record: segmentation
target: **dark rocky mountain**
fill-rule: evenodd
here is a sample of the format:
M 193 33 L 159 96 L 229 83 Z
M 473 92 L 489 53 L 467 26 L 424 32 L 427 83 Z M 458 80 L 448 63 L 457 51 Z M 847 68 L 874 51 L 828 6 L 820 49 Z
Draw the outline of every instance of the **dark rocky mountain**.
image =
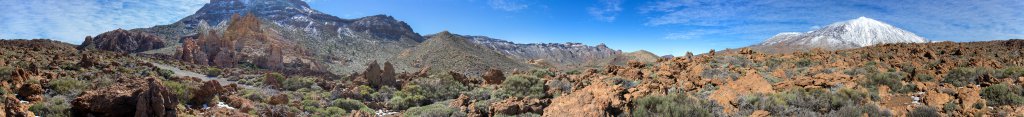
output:
M 508 68 L 527 69 L 530 63 L 543 67 L 567 68 L 596 67 L 623 62 L 614 62 L 622 59 L 623 52 L 611 49 L 603 45 L 589 46 L 578 43 L 517 44 L 507 41 L 480 36 L 458 36 L 467 43 L 449 44 L 426 43 L 425 38 L 412 30 L 409 25 L 390 16 L 378 15 L 354 19 L 343 19 L 314 10 L 301 0 L 263 0 L 259 1 L 241 0 L 212 0 L 195 13 L 172 24 L 130 30 L 134 32 L 151 34 L 163 40 L 168 48 L 147 51 L 144 53 L 168 55 L 193 63 L 225 67 L 230 67 L 240 63 L 248 63 L 262 67 L 274 69 L 291 68 L 347 74 L 363 70 L 371 62 L 392 62 L 396 71 L 417 71 L 427 66 L 447 66 L 440 64 L 445 62 L 406 62 L 412 60 L 438 60 L 450 58 L 423 58 L 427 57 L 450 57 L 445 55 L 425 55 L 430 53 L 415 53 L 422 50 L 406 51 L 420 46 L 429 46 L 422 49 L 449 48 L 463 48 L 461 47 L 436 47 L 440 46 L 465 46 L 472 45 L 488 51 L 483 54 L 498 53 L 490 58 L 480 58 L 486 60 L 494 60 L 501 58 L 501 64 Z M 238 16 L 253 17 L 244 21 L 255 23 L 235 23 Z M 491 63 L 474 63 L 466 66 L 486 66 Z M 477 71 L 459 71 L 467 73 L 478 73 L 487 69 L 482 68 Z M 421 55 L 414 59 L 406 55 Z
M 172 24 L 156 26 L 150 28 L 134 29 L 132 31 L 149 33 L 163 38 L 165 42 L 178 42 L 166 44 L 169 48 L 148 52 L 157 54 L 172 55 L 180 48 L 187 38 L 197 39 L 203 33 L 222 33 L 229 28 L 232 15 L 237 14 L 248 16 L 254 16 L 263 23 L 257 24 L 265 33 L 279 36 L 280 42 L 286 45 L 296 45 L 293 52 L 284 53 L 299 53 L 292 59 L 288 59 L 283 62 L 298 61 L 305 63 L 319 63 L 313 68 L 340 73 L 344 73 L 362 70 L 366 64 L 372 61 L 393 61 L 398 53 L 423 41 L 423 37 L 413 31 L 409 25 L 390 16 L 378 15 L 354 19 L 343 19 L 314 10 L 301 0 L 212 0 L 195 13 Z M 410 68 L 403 65 L 396 65 L 397 68 Z M 248 38 L 238 38 L 242 40 L 252 40 Z
M 133 31 L 129 31 L 121 29 L 117 29 L 112 31 L 106 32 L 96 36 L 97 37 L 86 37 L 85 41 L 77 48 L 82 49 L 98 49 L 119 52 L 127 52 L 131 53 L 136 52 L 140 52 L 154 49 L 163 48 L 165 45 L 164 41 L 159 37 L 146 33 Z

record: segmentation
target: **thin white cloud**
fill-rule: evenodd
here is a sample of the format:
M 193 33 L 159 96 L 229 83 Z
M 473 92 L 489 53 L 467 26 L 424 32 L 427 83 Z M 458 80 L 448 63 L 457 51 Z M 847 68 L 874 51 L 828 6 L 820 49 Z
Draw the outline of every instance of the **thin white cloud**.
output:
M 674 0 L 651 2 L 646 6 L 639 9 L 640 13 L 652 15 L 644 25 L 653 26 L 661 26 L 666 25 L 696 27 L 712 27 L 720 33 L 743 31 L 747 33 L 761 35 L 761 39 L 769 37 L 777 32 L 807 31 L 807 27 L 818 25 L 826 25 L 833 22 L 847 20 L 862 16 L 866 16 L 886 22 L 931 39 L 965 41 L 971 41 L 997 39 L 1020 38 L 1024 35 L 1024 11 L 1016 8 L 1024 8 L 1024 2 L 1013 0 L 968 1 L 958 0 L 897 1 L 799 1 L 777 0 L 736 1 Z M 727 28 L 722 27 L 743 27 L 746 26 L 752 27 L 783 26 L 778 30 Z M 749 31 L 751 30 L 761 30 L 765 32 Z M 709 33 L 705 35 L 714 35 L 719 33 Z M 680 34 L 668 34 L 671 36 Z
M 489 0 L 488 3 L 491 7 L 498 10 L 509 11 L 517 11 L 525 9 L 529 7 L 529 5 L 521 2 L 525 2 L 521 0 Z
M 609 22 L 613 22 L 616 18 L 618 14 L 622 11 L 621 5 L 623 1 L 624 0 L 601 0 L 600 5 L 600 6 L 593 7 L 589 7 L 588 9 L 588 13 L 597 19 L 603 21 Z
M 197 11 L 208 0 L 148 0 L 144 1 L 128 0 L 0 0 L 0 10 L 6 13 L 0 13 L 0 38 L 9 39 L 21 38 L 22 39 L 45 38 L 77 44 L 84 40 L 85 36 L 94 35 L 119 28 L 128 29 L 150 27 L 156 25 L 170 24 Z

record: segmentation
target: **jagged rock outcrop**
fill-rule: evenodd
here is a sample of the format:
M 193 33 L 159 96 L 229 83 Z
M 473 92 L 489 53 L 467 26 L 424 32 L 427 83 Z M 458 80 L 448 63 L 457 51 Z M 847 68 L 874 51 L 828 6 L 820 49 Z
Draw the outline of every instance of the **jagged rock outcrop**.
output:
M 210 80 L 205 82 L 204 82 L 202 86 L 199 88 L 203 90 L 198 90 L 197 92 L 193 93 L 193 97 L 194 98 L 190 99 L 190 103 L 194 105 L 207 105 L 205 104 L 213 105 L 212 101 L 214 97 L 220 94 L 224 91 L 224 89 L 219 83 L 217 80 Z
M 119 52 L 125 52 L 130 53 L 141 52 L 156 49 L 162 48 L 166 45 L 161 37 L 153 35 L 148 33 L 136 31 L 130 31 L 121 29 L 117 29 L 112 31 L 106 32 L 96 36 L 97 37 L 86 37 L 85 41 L 77 48 L 82 49 L 96 49 L 112 51 Z
M 26 104 L 19 103 L 17 99 L 15 97 L 11 96 L 4 96 L 3 100 L 4 104 L 0 107 L 0 116 L 13 117 L 33 117 L 36 115 L 31 111 L 29 111 L 29 109 L 30 105 Z
M 74 116 L 168 116 L 176 116 L 178 100 L 176 96 L 170 93 L 157 78 L 148 78 L 145 80 L 140 79 L 120 81 L 107 88 L 89 91 L 84 92 L 73 100 L 71 111 Z
M 495 114 L 515 115 L 525 113 L 543 113 L 544 108 L 549 102 L 546 100 L 531 98 L 526 98 L 512 97 L 492 104 L 490 107 Z
M 594 117 L 612 116 L 622 112 L 622 111 L 626 106 L 626 102 L 620 94 L 624 91 L 623 87 L 613 85 L 609 85 L 601 80 L 596 80 L 594 83 L 572 93 L 552 99 L 550 105 L 545 108 L 543 112 L 545 117 L 581 116 Z
M 137 102 L 136 106 L 135 117 L 141 117 L 143 116 L 148 117 L 173 117 L 177 116 L 177 106 L 179 103 L 177 97 L 173 94 L 165 87 L 162 84 L 159 79 L 149 78 L 147 81 L 148 89 L 139 91 L 135 93 L 135 97 Z
M 285 49 L 292 47 L 288 44 L 282 43 L 278 34 L 265 31 L 261 26 L 260 19 L 253 15 L 240 16 L 239 14 L 234 14 L 226 28 L 223 32 L 212 30 L 199 33 L 196 39 L 190 38 L 185 38 L 182 42 L 182 46 L 176 50 L 175 56 L 180 60 L 197 64 L 209 65 L 223 67 L 231 67 L 235 66 L 240 62 L 248 62 L 263 68 L 274 70 L 282 70 L 285 62 L 283 58 L 285 55 Z

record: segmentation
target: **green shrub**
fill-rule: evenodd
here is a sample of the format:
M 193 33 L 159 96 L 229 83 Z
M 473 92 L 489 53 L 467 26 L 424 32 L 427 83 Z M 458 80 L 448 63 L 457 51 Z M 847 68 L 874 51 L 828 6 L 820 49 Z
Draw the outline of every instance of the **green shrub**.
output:
M 903 84 L 903 80 L 906 74 L 901 72 L 879 72 L 869 76 L 865 81 L 863 81 L 862 85 L 871 89 L 877 89 L 878 86 L 884 85 L 889 87 L 891 92 L 903 93 L 910 92 L 914 90 L 914 88 Z
M 170 70 L 167 70 L 161 69 L 157 71 L 159 75 L 165 78 L 171 78 L 173 76 L 174 72 Z
M 9 79 L 11 79 L 11 75 L 12 75 L 15 69 L 11 67 L 0 67 L 0 80 L 5 80 L 5 81 Z
M 814 65 L 815 65 L 815 63 L 809 59 L 801 59 L 794 63 L 798 68 L 807 67 Z
M 348 99 L 337 99 L 333 101 L 331 101 L 332 106 L 347 110 L 359 110 L 364 108 L 368 108 L 365 104 L 358 100 Z
M 869 117 L 886 117 L 893 116 L 888 113 L 889 112 L 882 109 L 880 109 L 874 105 L 863 105 L 858 104 L 854 105 L 846 105 L 840 108 L 840 109 L 830 113 L 828 116 L 839 117 L 860 117 L 866 115 Z
M 458 117 L 467 116 L 465 112 L 460 111 L 457 109 L 446 106 L 448 105 L 442 104 L 433 104 L 431 105 L 418 107 L 414 107 L 410 108 L 404 112 L 403 111 L 403 116 L 414 117 Z
M 961 110 L 961 108 L 959 104 L 955 102 L 951 101 L 952 102 L 947 102 L 947 103 L 943 105 L 943 111 L 948 112 L 952 112 Z
M 59 79 L 50 80 L 47 84 L 48 88 L 49 86 L 52 91 L 54 91 L 59 94 L 64 95 L 73 96 L 77 95 L 86 89 L 89 85 L 86 81 L 75 79 L 77 78 L 57 78 Z M 101 87 L 103 86 L 98 86 Z
M 284 80 L 282 84 L 283 85 L 282 87 L 287 90 L 292 90 L 292 91 L 304 88 L 308 88 L 312 86 L 316 85 L 315 78 L 309 77 L 292 77 L 294 78 L 289 78 Z
M 521 97 L 542 98 L 547 95 L 545 87 L 544 82 L 537 78 L 533 77 L 519 75 L 515 75 L 502 82 L 500 94 L 499 98 L 514 97 Z
M 529 73 L 531 73 L 536 77 L 541 77 L 539 78 L 548 77 L 552 77 L 556 75 L 554 72 L 551 72 L 546 69 L 534 69 Z
M 1021 88 L 1018 86 L 1012 86 L 1004 84 L 999 84 L 986 87 L 982 90 L 981 95 L 984 98 L 991 104 L 995 106 L 1008 105 L 1019 105 L 1024 104 L 1024 97 L 1021 96 L 1020 93 Z
M 978 83 L 975 81 L 981 77 L 983 73 L 979 73 L 979 72 L 983 72 L 984 70 L 972 68 L 957 68 L 955 69 L 954 69 L 949 73 L 947 75 L 943 80 L 942 83 L 948 83 L 953 84 L 953 85 L 958 87 L 962 87 Z
M 996 78 L 1017 78 L 1023 76 L 1024 76 L 1024 67 L 1019 66 L 1015 66 L 1013 67 L 1009 67 L 999 70 L 998 69 L 998 73 L 994 74 Z
M 425 96 L 421 95 L 410 95 L 407 94 L 403 95 L 397 95 L 393 97 L 388 101 L 387 106 L 392 109 L 401 110 L 407 109 L 411 107 L 419 106 L 429 102 L 429 100 L 427 100 Z M 397 94 L 404 94 L 404 92 L 400 92 Z
M 208 77 L 216 77 L 221 75 L 222 71 L 221 69 L 217 68 L 210 67 L 205 70 L 205 75 Z
M 29 107 L 29 110 L 36 114 L 37 115 L 45 116 L 46 117 L 66 117 L 71 115 L 70 111 L 71 105 L 67 102 L 70 101 L 66 97 L 62 96 L 53 96 L 55 97 L 50 97 L 46 100 L 44 102 L 35 104 Z
M 170 92 L 176 95 L 177 95 L 179 101 L 177 102 L 184 104 L 188 102 L 188 100 L 192 98 L 193 96 L 192 92 L 193 92 L 199 88 L 195 86 L 192 86 L 175 81 L 164 81 L 163 84 Z
M 762 94 L 750 95 L 739 98 L 737 107 L 746 112 L 751 112 L 754 110 L 762 110 L 770 112 L 774 116 L 822 116 L 827 114 L 836 115 L 841 115 L 855 113 L 871 112 L 885 115 L 887 113 L 870 106 L 870 104 L 865 104 L 874 96 L 866 92 L 862 92 L 850 89 L 840 89 L 836 91 L 831 91 L 820 89 L 794 89 L 783 92 L 768 95 Z
M 324 109 L 323 112 L 320 112 L 320 115 L 324 117 L 334 116 L 345 115 L 347 114 L 347 111 L 343 109 L 336 107 L 328 107 Z
M 709 117 L 714 116 L 708 106 L 710 102 L 698 100 L 690 97 L 684 96 L 681 94 L 672 94 L 668 95 L 656 95 L 646 96 L 633 102 L 634 108 L 631 114 L 636 117 L 679 117 L 683 116 L 702 117 Z
M 917 107 L 912 111 L 907 114 L 907 117 L 940 117 L 942 116 L 938 113 L 937 109 L 931 107 L 925 106 L 920 106 L 918 107 Z

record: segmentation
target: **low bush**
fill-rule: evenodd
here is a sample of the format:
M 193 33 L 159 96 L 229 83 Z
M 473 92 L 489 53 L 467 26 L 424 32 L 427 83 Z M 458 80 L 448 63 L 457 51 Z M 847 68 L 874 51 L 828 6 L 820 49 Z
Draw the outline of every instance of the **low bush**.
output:
M 35 104 L 29 107 L 29 110 L 36 114 L 36 115 L 48 117 L 66 117 L 71 115 L 70 111 L 71 105 L 67 102 L 70 101 L 67 97 L 61 96 L 53 96 L 55 97 L 50 97 L 45 100 L 44 102 Z
M 189 99 L 193 98 L 193 92 L 199 89 L 198 88 L 197 86 L 193 86 L 179 82 L 175 81 L 162 81 L 163 85 L 172 93 L 176 95 L 177 95 L 179 101 L 178 102 L 183 104 L 187 103 Z
M 208 68 L 204 71 L 206 76 L 209 77 L 216 77 L 221 75 L 222 71 L 221 69 L 217 68 L 209 67 L 211 68 Z
M 47 87 L 50 87 L 50 89 L 58 94 L 62 95 L 75 96 L 77 95 L 86 89 L 89 85 L 90 84 L 85 81 L 76 79 L 77 78 L 60 78 L 51 80 L 47 83 Z
M 898 72 L 879 72 L 869 76 L 865 81 L 863 81 L 862 85 L 871 89 L 877 89 L 878 86 L 888 86 L 892 92 L 903 93 L 914 91 L 914 87 L 909 87 L 911 86 L 904 85 L 903 80 L 906 76 L 906 73 Z
M 11 75 L 12 75 L 15 69 L 11 67 L 0 67 L 0 80 L 5 80 L 5 81 L 9 79 L 11 79 Z
M 157 71 L 159 73 L 157 74 L 165 78 L 171 78 L 173 76 L 174 72 L 170 70 L 167 70 L 161 69 Z
M 921 106 L 914 108 L 914 110 L 909 112 L 907 115 L 907 117 L 941 117 L 941 115 L 939 114 L 937 109 L 931 107 L 925 106 Z
M 853 113 L 864 113 L 869 112 L 884 115 L 889 113 L 882 110 L 877 109 L 866 102 L 876 97 L 866 92 L 862 92 L 850 89 L 840 89 L 836 91 L 830 91 L 822 89 L 794 89 L 787 91 L 768 95 L 762 94 L 751 95 L 740 98 L 737 102 L 739 102 L 737 107 L 746 112 L 751 112 L 754 110 L 762 110 L 770 112 L 774 116 L 820 116 L 827 115 L 843 115 Z
M 984 74 L 985 70 L 981 69 L 971 68 L 966 68 L 960 67 L 962 68 L 958 68 L 954 69 L 947 74 L 943 79 L 942 83 L 949 83 L 955 85 L 953 86 L 962 87 L 975 84 L 976 84 L 978 79 Z
M 544 82 L 538 78 L 528 76 L 518 75 L 514 75 L 502 82 L 501 87 L 502 88 L 499 94 L 500 96 L 497 98 L 516 97 L 525 97 L 538 98 L 542 98 L 547 96 L 546 91 L 546 87 Z
M 315 78 L 309 77 L 292 77 L 294 78 L 289 78 L 284 80 L 282 84 L 283 86 L 281 87 L 287 90 L 292 90 L 292 91 L 304 88 L 309 88 L 312 86 L 316 85 Z
M 996 106 L 1009 105 L 1019 105 L 1024 104 L 1024 97 L 1020 96 L 1021 86 L 1016 86 L 1004 84 L 998 84 L 983 88 L 981 95 L 984 98 L 992 105 Z
M 414 107 L 410 108 L 402 113 L 404 115 L 402 116 L 415 117 L 458 117 L 467 116 L 465 112 L 460 111 L 457 109 L 446 106 L 448 105 L 442 104 L 433 104 L 431 105 L 424 106 L 418 107 Z
M 714 107 L 710 102 L 697 100 L 697 99 L 685 96 L 681 94 L 671 94 L 669 95 L 656 95 L 646 96 L 633 102 L 634 108 L 631 114 L 636 117 L 679 117 L 683 116 L 702 117 L 709 117 L 714 116 L 709 109 Z
M 469 87 L 466 86 L 455 80 L 449 75 L 445 74 L 446 75 L 435 75 L 425 78 L 415 79 L 402 88 L 401 91 L 395 91 L 392 96 L 388 101 L 392 103 L 388 106 L 395 108 L 404 108 L 418 106 L 440 101 L 457 98 L 462 92 L 469 90 Z
M 331 101 L 331 105 L 345 110 L 359 110 L 364 108 L 368 108 L 365 104 L 358 100 L 348 99 L 337 99 L 333 101 Z

